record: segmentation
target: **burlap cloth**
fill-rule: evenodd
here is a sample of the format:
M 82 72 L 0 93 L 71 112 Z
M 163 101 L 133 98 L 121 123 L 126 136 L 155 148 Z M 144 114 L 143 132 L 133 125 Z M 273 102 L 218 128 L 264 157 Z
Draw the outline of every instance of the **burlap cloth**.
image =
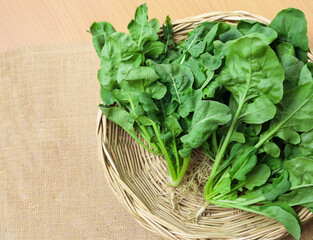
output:
M 112 195 L 103 175 L 100 163 L 96 160 L 96 122 L 99 100 L 99 85 L 97 81 L 96 74 L 99 67 L 99 61 L 90 43 L 76 43 L 48 46 L 28 47 L 0 53 L 0 239 L 17 240 L 91 239 L 122 240 L 161 239 L 141 227 Z M 309 231 L 309 223 L 304 229 L 303 239 L 313 239 L 313 230 Z

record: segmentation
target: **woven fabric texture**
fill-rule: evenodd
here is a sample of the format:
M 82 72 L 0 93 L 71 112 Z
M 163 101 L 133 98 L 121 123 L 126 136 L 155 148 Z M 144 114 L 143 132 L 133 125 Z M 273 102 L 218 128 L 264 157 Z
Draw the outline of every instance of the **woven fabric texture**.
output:
M 96 131 L 96 124 L 99 99 L 99 86 L 96 78 L 99 62 L 91 43 L 74 43 L 45 46 L 28 47 L 0 53 L 0 239 L 6 240 L 103 239 L 107 240 L 146 239 L 162 239 L 141 227 L 120 204 L 112 194 L 106 182 L 101 165 L 97 160 Z M 312 239 L 313 232 L 312 221 L 304 226 L 303 239 Z

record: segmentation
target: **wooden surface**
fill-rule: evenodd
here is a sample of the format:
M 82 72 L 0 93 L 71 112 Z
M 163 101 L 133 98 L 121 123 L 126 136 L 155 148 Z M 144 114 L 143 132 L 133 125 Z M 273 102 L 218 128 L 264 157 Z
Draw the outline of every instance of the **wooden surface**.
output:
M 0 0 L 0 51 L 28 45 L 57 42 L 72 42 L 90 40 L 90 34 L 86 32 L 93 21 L 110 21 L 118 31 L 126 31 L 127 24 L 133 16 L 136 7 L 142 3 L 146 2 L 149 9 L 149 16 L 158 18 L 162 22 L 168 13 L 172 19 L 184 18 L 188 16 L 192 16 L 211 11 L 225 11 L 244 10 L 272 19 L 279 10 L 289 7 L 295 7 L 300 9 L 305 12 L 308 21 L 309 37 L 311 41 L 310 46 L 313 47 L 313 0 L 307 0 L 215 0 L 149 0 L 145 1 L 133 0 L 94 0 L 90 1 L 76 0 L 33 0 L 29 1 L 25 0 Z

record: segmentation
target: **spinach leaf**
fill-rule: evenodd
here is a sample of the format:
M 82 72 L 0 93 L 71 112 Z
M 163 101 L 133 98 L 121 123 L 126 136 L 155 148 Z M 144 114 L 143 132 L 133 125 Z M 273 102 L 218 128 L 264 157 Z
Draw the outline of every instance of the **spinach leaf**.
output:
M 185 157 L 191 153 L 192 149 L 200 147 L 211 135 L 215 131 L 219 125 L 223 125 L 229 122 L 231 118 L 229 112 L 229 108 L 225 105 L 215 101 L 200 101 L 196 107 L 196 109 L 192 119 L 191 125 L 191 129 L 188 134 L 184 135 L 181 139 L 183 145 L 183 149 L 179 151 L 180 157 Z
M 304 51 L 308 51 L 307 23 L 304 13 L 297 9 L 293 8 L 289 8 L 281 11 L 275 17 L 270 24 L 270 27 L 274 29 L 278 34 L 278 38 L 282 41 L 291 43 L 294 47 L 298 47 Z

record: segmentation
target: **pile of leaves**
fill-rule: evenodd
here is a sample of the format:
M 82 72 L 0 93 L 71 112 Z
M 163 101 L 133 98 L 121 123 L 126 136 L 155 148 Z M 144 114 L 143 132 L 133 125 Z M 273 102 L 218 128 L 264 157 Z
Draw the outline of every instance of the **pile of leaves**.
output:
M 98 73 L 103 103 L 100 107 L 105 116 L 111 121 L 119 125 L 147 150 L 154 154 L 163 156 L 167 163 L 170 186 L 178 186 L 187 170 L 192 150 L 201 147 L 214 163 L 210 176 L 204 188 L 204 198 L 209 203 L 226 207 L 236 208 L 271 217 L 281 222 L 296 239 L 300 239 L 301 231 L 299 218 L 292 207 L 298 205 L 313 209 L 313 66 L 308 60 L 307 54 L 308 50 L 307 24 L 304 14 L 300 10 L 289 8 L 278 13 L 269 26 L 251 20 L 242 20 L 235 26 L 222 22 L 203 22 L 190 32 L 186 40 L 176 44 L 173 38 L 173 27 L 168 16 L 162 28 L 162 34 L 158 35 L 160 29 L 158 19 L 148 20 L 147 8 L 145 4 L 137 8 L 134 19 L 128 24 L 129 34 L 117 32 L 109 22 L 94 22 L 89 30 L 93 36 L 93 43 L 101 61 L 101 68 Z

